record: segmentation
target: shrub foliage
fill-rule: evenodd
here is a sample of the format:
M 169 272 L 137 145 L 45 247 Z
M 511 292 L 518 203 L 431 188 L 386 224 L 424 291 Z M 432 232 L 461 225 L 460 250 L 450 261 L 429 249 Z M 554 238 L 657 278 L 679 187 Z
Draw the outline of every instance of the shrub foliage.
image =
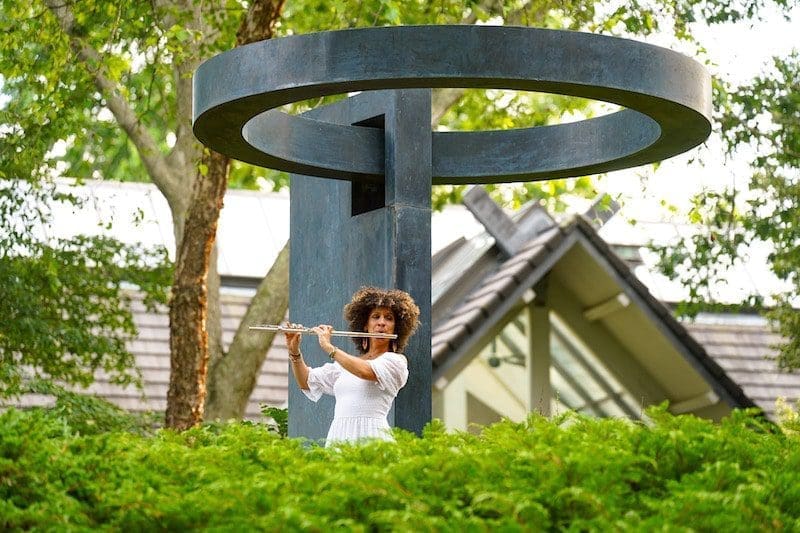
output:
M 45 529 L 180 530 L 202 528 L 229 530 L 267 529 L 322 531 L 339 528 L 356 531 L 677 530 L 733 531 L 752 530 L 800 531 L 800 440 L 749 412 L 737 412 L 719 424 L 687 416 L 673 417 L 663 407 L 647 412 L 652 423 L 644 424 L 620 420 L 597 420 L 569 414 L 551 420 L 532 415 L 525 423 L 500 422 L 484 429 L 480 435 L 448 432 L 436 421 L 428 425 L 422 438 L 397 430 L 397 444 L 380 442 L 329 449 L 297 439 L 283 438 L 265 426 L 246 422 L 204 426 L 181 433 L 163 430 L 150 435 L 118 430 L 83 434 L 55 411 L 8 411 L 0 415 L 0 529 Z

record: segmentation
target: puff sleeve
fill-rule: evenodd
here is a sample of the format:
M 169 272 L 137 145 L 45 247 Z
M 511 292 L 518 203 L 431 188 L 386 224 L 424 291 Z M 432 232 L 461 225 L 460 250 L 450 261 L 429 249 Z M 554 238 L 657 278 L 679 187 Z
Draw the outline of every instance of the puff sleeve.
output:
M 323 394 L 334 395 L 334 385 L 338 379 L 342 368 L 337 363 L 327 363 L 320 367 L 310 368 L 307 381 L 309 388 L 300 390 L 311 400 L 315 402 L 319 400 Z
M 408 369 L 406 357 L 401 354 L 388 352 L 382 356 L 369 362 L 377 378 L 377 384 L 380 389 L 389 392 L 392 396 L 396 396 L 399 390 L 406 384 L 408 377 Z

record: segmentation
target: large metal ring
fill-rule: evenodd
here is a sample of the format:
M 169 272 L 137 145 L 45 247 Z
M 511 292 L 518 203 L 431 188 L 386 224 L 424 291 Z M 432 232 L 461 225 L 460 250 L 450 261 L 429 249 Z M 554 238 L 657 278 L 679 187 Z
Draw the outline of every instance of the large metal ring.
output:
M 194 133 L 201 142 L 217 151 L 252 164 L 300 174 L 371 182 L 384 173 L 383 132 L 379 128 L 323 122 L 274 110 L 282 105 L 322 96 L 377 89 L 457 87 L 510 89 L 570 95 L 616 103 L 625 109 L 601 117 L 559 125 L 497 131 L 433 132 L 432 163 L 433 183 L 479 183 L 533 180 L 594 174 L 662 160 L 685 151 L 704 141 L 710 133 L 711 81 L 708 72 L 698 62 L 670 50 L 630 40 L 578 32 L 516 27 L 466 26 L 400 26 L 324 32 L 264 41 L 227 51 L 201 64 L 194 76 Z

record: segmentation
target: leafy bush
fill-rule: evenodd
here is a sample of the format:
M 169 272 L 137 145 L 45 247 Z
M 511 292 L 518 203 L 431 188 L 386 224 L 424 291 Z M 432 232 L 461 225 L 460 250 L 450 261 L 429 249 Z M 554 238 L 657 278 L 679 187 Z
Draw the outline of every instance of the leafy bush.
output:
M 427 426 L 422 438 L 396 430 L 397 443 L 380 442 L 329 449 L 298 439 L 283 438 L 261 424 L 241 423 L 201 426 L 179 434 L 164 429 L 148 437 L 120 431 L 79 436 L 49 412 L 11 410 L 0 415 L 0 529 L 54 529 L 175 530 L 204 528 L 228 530 L 480 531 L 555 530 L 697 530 L 701 531 L 800 530 L 800 437 L 785 434 L 750 412 L 736 412 L 720 424 L 687 416 L 673 417 L 663 407 L 648 411 L 652 425 L 613 419 L 597 420 L 569 414 L 550 420 L 533 415 L 524 423 L 501 422 L 485 428 L 480 435 L 446 431 L 437 420 Z
M 271 418 L 273 422 L 269 425 L 271 429 L 284 437 L 288 435 L 288 409 L 269 406 L 263 403 L 260 407 L 262 414 Z
M 147 414 L 137 414 L 131 413 L 96 395 L 76 393 L 47 380 L 36 379 L 29 382 L 27 391 L 52 396 L 56 399 L 54 407 L 46 412 L 63 422 L 72 433 L 87 435 L 117 431 L 126 431 L 142 434 L 151 433 L 158 424 L 160 416 L 151 413 Z

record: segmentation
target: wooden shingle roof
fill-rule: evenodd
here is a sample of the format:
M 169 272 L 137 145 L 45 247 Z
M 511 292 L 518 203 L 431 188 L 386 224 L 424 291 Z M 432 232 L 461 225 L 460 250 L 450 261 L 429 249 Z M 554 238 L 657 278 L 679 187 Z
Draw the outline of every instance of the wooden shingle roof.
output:
M 800 396 L 800 374 L 780 373 L 775 362 L 765 357 L 773 352 L 770 346 L 780 339 L 770 332 L 764 321 L 743 325 L 741 321 L 720 319 L 717 324 L 683 323 L 674 318 L 671 311 L 654 297 L 628 266 L 598 234 L 594 227 L 583 217 L 576 216 L 561 224 L 556 223 L 542 210 L 534 210 L 526 215 L 540 219 L 527 241 L 509 256 L 486 247 L 482 248 L 484 262 L 481 276 L 472 275 L 464 284 L 459 279 L 460 273 L 445 261 L 435 262 L 434 285 L 439 277 L 446 277 L 463 295 L 455 302 L 449 302 L 445 311 L 437 316 L 435 301 L 432 346 L 434 382 L 451 367 L 458 368 L 464 365 L 458 359 L 474 355 L 475 347 L 498 321 L 534 287 L 572 246 L 578 243 L 591 250 L 588 255 L 604 263 L 607 270 L 653 321 L 658 323 L 658 329 L 678 347 L 678 351 L 731 407 L 760 407 L 769 416 L 774 416 L 776 398 L 780 397 L 794 403 Z M 550 219 L 550 226 L 542 229 L 541 219 Z M 459 250 L 449 249 L 448 256 L 456 256 Z M 486 257 L 491 257 L 492 266 L 486 267 Z M 472 265 L 464 264 L 463 271 L 469 271 Z M 472 257 L 474 264 L 480 263 L 480 258 Z M 459 246 L 469 246 L 469 242 L 462 242 Z
M 135 412 L 165 412 L 170 369 L 168 310 L 163 306 L 155 312 L 147 312 L 139 296 L 133 295 L 132 309 L 139 336 L 128 345 L 142 374 L 144 385 L 144 390 L 112 384 L 102 372 L 96 373 L 96 381 L 84 392 L 98 395 L 127 410 Z M 288 353 L 282 336 L 277 335 L 268 353 L 247 406 L 245 417 L 252 420 L 262 419 L 259 404 L 285 408 L 288 395 Z M 221 305 L 223 336 L 223 347 L 228 348 L 250 301 L 250 296 L 222 292 Z M 21 405 L 47 405 L 52 400 L 40 395 L 29 395 L 22 398 Z
M 736 320 L 735 316 L 715 315 L 713 321 L 701 317 L 697 321 L 686 323 L 686 328 L 691 335 L 718 364 L 770 418 L 775 418 L 775 403 L 778 398 L 782 398 L 794 404 L 800 399 L 800 372 L 780 372 L 774 360 L 775 351 L 772 347 L 781 340 L 778 335 L 770 331 L 766 320 L 755 317 L 744 317 L 748 320 Z
M 165 308 L 156 313 L 148 313 L 140 301 L 135 301 L 133 308 L 135 321 L 140 333 L 138 339 L 129 346 L 142 372 L 145 384 L 145 400 L 140 399 L 136 389 L 123 389 L 100 379 L 89 390 L 107 398 L 124 408 L 139 411 L 145 410 L 162 411 L 166 410 L 166 397 L 169 381 L 169 335 L 168 312 Z M 261 417 L 259 405 L 263 403 L 273 406 L 285 407 L 288 394 L 288 355 L 282 336 L 277 336 L 267 355 L 246 410 L 246 418 L 255 419 Z M 227 350 L 250 302 L 250 296 L 221 292 L 221 303 L 223 346 Z

